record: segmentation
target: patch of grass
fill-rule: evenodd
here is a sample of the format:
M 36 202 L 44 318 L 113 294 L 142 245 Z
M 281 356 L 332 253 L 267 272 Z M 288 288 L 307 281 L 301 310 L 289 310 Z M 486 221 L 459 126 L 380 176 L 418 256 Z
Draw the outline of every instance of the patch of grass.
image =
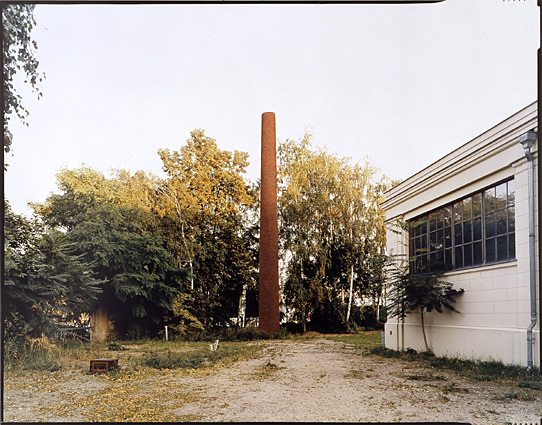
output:
M 238 343 L 221 343 L 217 351 L 211 351 L 207 348 L 197 348 L 192 350 L 181 352 L 173 352 L 169 350 L 164 351 L 152 351 L 141 359 L 140 363 L 144 366 L 156 369 L 173 369 L 184 368 L 197 369 L 203 367 L 209 367 L 219 362 L 224 363 L 229 363 L 240 360 L 254 358 L 259 352 L 261 348 L 259 345 L 250 345 Z
M 341 342 L 352 345 L 359 349 L 372 351 L 370 350 L 381 348 L 381 340 L 382 336 L 380 331 L 368 331 L 355 334 L 333 335 L 325 335 L 324 338 L 329 340 Z
M 408 361 L 417 361 L 424 362 L 430 367 L 442 370 L 444 369 L 451 370 L 463 376 L 482 381 L 496 381 L 500 380 L 509 381 L 523 381 L 518 384 L 521 387 L 542 390 L 542 380 L 537 368 L 530 374 L 524 367 L 516 365 L 507 365 L 498 361 L 477 361 L 457 358 L 439 357 L 435 357 L 433 353 L 429 352 L 423 352 L 419 353 L 412 349 L 408 349 L 403 352 L 389 349 L 379 346 L 369 349 L 370 353 L 376 355 L 387 358 L 396 358 Z
M 539 382 L 533 381 L 529 381 L 525 380 L 518 384 L 518 387 L 525 388 L 542 391 L 542 381 L 537 381 Z
M 488 381 L 497 380 L 508 380 L 527 379 L 531 377 L 524 367 L 516 365 L 506 365 L 501 362 L 495 361 L 477 361 L 455 358 L 439 357 L 431 360 L 430 365 L 436 368 L 453 370 L 464 376 L 470 377 L 479 380 L 484 380 Z M 539 377 L 537 381 L 542 382 Z
M 66 368 L 76 359 L 81 358 L 85 351 L 81 342 L 70 340 L 63 342 L 53 342 L 46 337 L 15 340 L 9 340 L 5 341 L 4 350 L 4 358 L 6 370 L 12 371 L 25 370 L 38 370 L 54 372 Z

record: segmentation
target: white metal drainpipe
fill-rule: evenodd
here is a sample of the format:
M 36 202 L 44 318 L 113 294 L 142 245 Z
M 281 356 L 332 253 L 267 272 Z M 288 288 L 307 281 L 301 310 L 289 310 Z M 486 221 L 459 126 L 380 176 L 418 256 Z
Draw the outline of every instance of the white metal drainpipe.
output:
M 534 199 L 533 156 L 532 158 L 531 148 L 538 135 L 535 131 L 528 131 L 520 136 L 519 141 L 522 145 L 528 162 L 528 193 L 529 215 L 529 247 L 530 277 L 530 312 L 531 322 L 527 329 L 527 371 L 532 373 L 533 367 L 533 344 L 534 346 L 533 329 L 537 323 L 536 306 L 536 280 L 535 257 L 535 222 Z

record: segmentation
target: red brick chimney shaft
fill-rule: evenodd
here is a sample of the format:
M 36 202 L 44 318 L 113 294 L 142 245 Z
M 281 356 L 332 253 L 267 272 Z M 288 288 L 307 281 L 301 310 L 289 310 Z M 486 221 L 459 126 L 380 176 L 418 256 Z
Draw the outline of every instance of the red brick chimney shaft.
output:
M 277 201 L 276 144 L 275 114 L 271 112 L 262 113 L 262 144 L 261 167 L 261 201 L 260 224 L 259 279 L 259 327 L 268 332 L 276 332 L 280 329 L 279 306 L 278 251 L 278 226 Z

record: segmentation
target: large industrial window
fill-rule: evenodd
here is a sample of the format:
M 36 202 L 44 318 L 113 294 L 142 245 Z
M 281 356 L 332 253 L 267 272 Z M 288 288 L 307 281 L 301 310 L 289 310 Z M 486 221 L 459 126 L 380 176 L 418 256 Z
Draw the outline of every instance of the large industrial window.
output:
M 508 261 L 515 259 L 515 197 L 514 180 L 509 180 L 466 197 L 417 218 L 409 221 L 409 247 L 412 271 L 419 273 L 466 268 Z

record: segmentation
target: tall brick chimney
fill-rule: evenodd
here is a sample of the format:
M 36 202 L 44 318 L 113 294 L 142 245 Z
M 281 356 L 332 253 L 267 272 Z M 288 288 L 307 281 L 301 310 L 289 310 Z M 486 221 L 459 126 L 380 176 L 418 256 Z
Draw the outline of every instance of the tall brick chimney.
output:
M 261 167 L 261 197 L 260 230 L 259 273 L 259 328 L 271 333 L 278 331 L 280 327 L 279 308 L 278 241 L 277 189 L 276 150 L 275 114 L 271 112 L 262 113 L 262 144 Z

